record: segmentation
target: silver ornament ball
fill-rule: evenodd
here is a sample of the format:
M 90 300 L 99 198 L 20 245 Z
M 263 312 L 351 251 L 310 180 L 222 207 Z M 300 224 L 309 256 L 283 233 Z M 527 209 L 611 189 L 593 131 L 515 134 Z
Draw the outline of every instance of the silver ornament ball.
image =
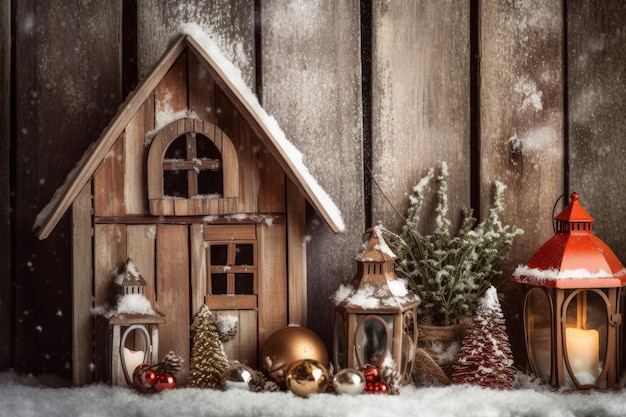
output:
M 227 369 L 224 373 L 222 379 L 222 387 L 227 390 L 233 390 L 237 389 L 244 390 L 254 390 L 255 375 L 253 370 L 247 366 L 242 364 L 235 364 Z
M 363 393 L 366 382 L 364 374 L 360 371 L 356 369 L 344 368 L 335 373 L 332 381 L 335 392 L 340 394 L 357 395 Z

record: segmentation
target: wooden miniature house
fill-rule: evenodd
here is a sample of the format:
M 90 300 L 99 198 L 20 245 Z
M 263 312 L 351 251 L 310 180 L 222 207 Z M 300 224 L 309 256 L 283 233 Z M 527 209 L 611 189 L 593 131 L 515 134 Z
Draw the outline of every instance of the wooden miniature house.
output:
M 212 312 L 237 316 L 239 327 L 235 338 L 225 345 L 228 357 L 256 366 L 262 344 L 270 334 L 290 323 L 306 324 L 305 210 L 307 201 L 336 233 L 344 228 L 339 212 L 307 171 L 273 122 L 229 65 L 202 39 L 184 34 L 172 44 L 146 78 L 127 99 L 98 140 L 90 148 L 37 221 L 37 236 L 44 240 L 71 206 L 73 238 L 73 367 L 75 384 L 91 382 L 100 359 L 94 357 L 94 320 L 91 308 L 114 302 L 112 278 L 131 257 L 147 283 L 145 294 L 166 321 L 159 326 L 159 348 L 162 354 L 173 351 L 189 365 L 191 317 L 206 303 Z

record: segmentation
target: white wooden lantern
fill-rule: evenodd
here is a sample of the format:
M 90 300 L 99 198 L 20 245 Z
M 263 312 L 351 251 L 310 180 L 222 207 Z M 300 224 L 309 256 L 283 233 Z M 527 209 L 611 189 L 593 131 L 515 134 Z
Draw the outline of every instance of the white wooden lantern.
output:
M 112 310 L 104 316 L 100 316 L 100 325 L 105 335 L 103 358 L 100 363 L 106 362 L 106 379 L 113 385 L 133 385 L 133 373 L 137 366 L 144 364 L 155 365 L 158 361 L 158 325 L 165 322 L 164 316 L 152 310 L 150 301 L 145 298 L 145 288 L 147 284 L 131 260 L 129 259 L 122 273 L 116 277 L 114 284 L 117 288 L 118 298 L 118 304 L 116 309 Z M 122 300 L 130 301 L 127 306 Z
M 107 334 L 108 347 L 106 357 L 110 358 L 107 371 L 108 379 L 112 385 L 133 385 L 133 372 L 138 365 L 145 363 L 152 365 L 158 363 L 158 324 L 166 322 L 161 315 L 141 315 L 119 314 L 108 319 Z

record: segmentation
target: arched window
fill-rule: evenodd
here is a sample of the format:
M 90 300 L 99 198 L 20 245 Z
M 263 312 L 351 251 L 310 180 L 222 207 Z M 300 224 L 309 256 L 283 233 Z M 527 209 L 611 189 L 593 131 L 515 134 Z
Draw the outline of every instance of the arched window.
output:
M 213 124 L 193 119 L 181 119 L 167 125 L 157 134 L 152 143 L 148 155 L 148 196 L 151 215 L 202 215 L 227 213 L 233 207 L 238 195 L 239 183 L 237 154 L 229 137 Z
M 223 194 L 223 175 L 221 154 L 213 142 L 204 135 L 193 132 L 187 132 L 172 141 L 166 151 L 163 161 L 163 186 L 164 197 L 185 198 L 221 198 Z

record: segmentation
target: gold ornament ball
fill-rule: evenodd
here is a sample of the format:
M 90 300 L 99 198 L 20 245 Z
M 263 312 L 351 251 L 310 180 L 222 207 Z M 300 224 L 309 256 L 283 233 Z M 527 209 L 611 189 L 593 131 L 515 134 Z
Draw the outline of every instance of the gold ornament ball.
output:
M 326 368 L 318 361 L 311 359 L 305 359 L 294 362 L 287 371 L 285 379 L 286 387 L 295 394 L 302 397 L 306 397 L 312 394 L 325 392 L 328 385 L 328 374 Z
M 317 361 L 324 367 L 328 367 L 329 361 L 328 353 L 325 344 L 317 334 L 311 330 L 307 328 L 299 326 L 289 326 L 273 333 L 265 342 L 262 348 L 261 352 L 263 371 L 271 378 L 277 382 L 281 382 L 281 375 L 284 376 L 290 366 L 297 361 L 305 359 L 311 359 Z
M 335 373 L 332 383 L 335 391 L 340 394 L 357 395 L 364 392 L 366 381 L 364 373 L 356 369 L 344 368 Z

